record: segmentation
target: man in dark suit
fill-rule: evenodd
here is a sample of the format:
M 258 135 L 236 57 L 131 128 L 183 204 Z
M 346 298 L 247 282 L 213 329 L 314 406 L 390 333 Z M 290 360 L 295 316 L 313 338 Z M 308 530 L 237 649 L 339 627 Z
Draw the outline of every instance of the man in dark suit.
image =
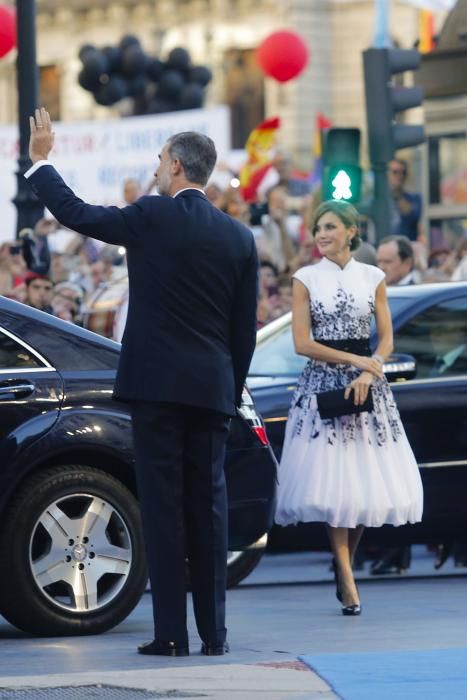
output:
M 137 648 L 140 653 L 175 656 L 187 655 L 185 558 L 189 558 L 195 617 L 204 655 L 219 655 L 227 651 L 225 619 L 227 536 L 227 501 L 223 466 L 229 422 L 241 400 L 243 386 L 255 345 L 257 284 L 257 257 L 253 236 L 248 229 L 210 204 L 203 191 L 217 159 L 212 139 L 191 131 L 172 136 L 163 147 L 155 177 L 160 197 L 146 195 L 124 209 L 89 205 L 78 199 L 47 160 L 53 145 L 53 133 L 49 115 L 43 108 L 31 118 L 30 155 L 34 166 L 25 174 L 37 194 L 60 223 L 76 231 L 126 248 L 129 274 L 129 307 L 115 389 L 115 398 L 131 402 L 138 485 L 154 608 L 155 640 Z

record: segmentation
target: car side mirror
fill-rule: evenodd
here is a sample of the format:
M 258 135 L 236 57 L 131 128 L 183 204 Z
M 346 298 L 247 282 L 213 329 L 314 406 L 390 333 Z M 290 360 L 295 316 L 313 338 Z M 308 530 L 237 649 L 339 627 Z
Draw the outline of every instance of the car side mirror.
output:
M 383 368 L 386 377 L 389 382 L 400 382 L 416 378 L 417 368 L 416 358 L 411 355 L 402 353 L 394 353 L 385 361 Z

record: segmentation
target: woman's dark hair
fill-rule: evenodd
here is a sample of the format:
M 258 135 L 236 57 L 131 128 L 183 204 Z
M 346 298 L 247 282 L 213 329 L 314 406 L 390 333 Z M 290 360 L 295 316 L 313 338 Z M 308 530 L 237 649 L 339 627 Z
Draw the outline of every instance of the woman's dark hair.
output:
M 180 162 L 183 168 L 188 181 L 205 186 L 208 181 L 216 162 L 217 155 L 214 142 L 211 138 L 203 134 L 196 132 L 181 132 L 168 139 L 168 151 L 172 159 L 177 158 Z
M 337 216 L 347 229 L 356 226 L 357 232 L 351 241 L 350 248 L 351 252 L 359 247 L 361 240 L 359 233 L 359 214 L 356 208 L 348 202 L 340 200 L 328 200 L 321 203 L 316 210 L 313 217 L 311 229 L 313 236 L 315 236 L 317 224 L 320 218 L 327 213 L 331 213 Z

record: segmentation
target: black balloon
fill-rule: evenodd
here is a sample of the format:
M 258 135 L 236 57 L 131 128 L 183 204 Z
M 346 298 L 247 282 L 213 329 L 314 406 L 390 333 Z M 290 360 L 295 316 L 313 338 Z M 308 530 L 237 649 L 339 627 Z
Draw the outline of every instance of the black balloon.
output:
M 123 51 L 121 66 L 122 66 L 122 74 L 128 77 L 133 77 L 145 72 L 147 64 L 147 57 L 141 49 L 137 46 L 130 46 Z
M 83 69 L 86 75 L 86 80 L 91 81 L 98 81 L 100 76 L 105 73 L 108 73 L 109 67 L 109 63 L 105 55 L 100 50 L 95 50 L 86 52 L 83 62 Z
M 190 66 L 191 62 L 190 56 L 189 52 L 185 49 L 181 47 L 178 47 L 171 50 L 168 57 L 167 61 L 167 65 L 169 68 L 184 72 L 188 70 Z
M 122 54 L 121 50 L 117 47 L 107 46 L 102 49 L 102 52 L 106 58 L 108 62 L 108 70 L 112 73 L 116 73 L 120 71 L 121 66 Z
M 146 67 L 146 72 L 149 78 L 153 81 L 157 82 L 161 76 L 164 69 L 164 63 L 157 58 L 150 57 L 148 60 Z
M 185 83 L 183 76 L 177 71 L 168 69 L 164 71 L 159 81 L 158 94 L 159 96 L 171 98 L 177 98 Z
M 204 87 L 212 80 L 212 73 L 210 69 L 204 66 L 194 66 L 190 71 L 189 78 L 190 76 L 190 82 L 198 83 Z
M 193 109 L 201 107 L 204 101 L 204 88 L 212 79 L 212 72 L 206 66 L 192 66 L 189 51 L 182 47 L 178 47 L 171 50 L 165 63 L 156 57 L 150 57 L 145 54 L 137 37 L 128 33 L 120 39 L 118 46 L 105 46 L 101 51 L 90 44 L 84 44 L 80 49 L 79 54 L 83 67 L 78 76 L 78 82 L 83 88 L 92 92 L 97 103 L 108 107 L 126 97 L 133 98 L 133 114 L 155 114 L 184 109 Z
M 135 98 L 143 96 L 145 94 L 148 82 L 146 75 L 142 74 L 128 81 L 128 96 Z
M 126 81 L 122 78 L 118 76 L 112 76 L 107 83 L 103 84 L 94 92 L 94 97 L 97 103 L 104 106 L 109 106 L 119 101 L 128 95 L 128 87 Z
M 93 94 L 96 103 L 102 106 L 111 106 L 113 103 L 112 97 L 108 89 L 108 85 L 101 85 Z
M 84 44 L 80 49 L 78 55 L 81 61 L 84 62 L 86 54 L 90 52 L 96 51 L 96 47 L 94 45 L 90 44 Z
M 179 96 L 179 109 L 194 109 L 199 108 L 203 105 L 204 97 L 204 90 L 202 86 L 196 83 L 190 83 L 183 87 Z
M 89 75 L 84 67 L 78 74 L 78 82 L 80 86 L 84 89 L 92 92 L 99 87 L 100 83 L 99 76 Z
M 118 101 L 128 96 L 128 85 L 127 81 L 122 78 L 118 76 L 112 76 L 109 81 L 107 86 L 111 94 L 114 99 L 114 101 Z
M 135 36 L 130 34 L 126 34 L 128 35 L 123 36 L 119 43 L 119 46 L 122 51 L 125 51 L 128 47 L 133 46 L 135 46 L 140 47 L 140 43 L 139 39 Z

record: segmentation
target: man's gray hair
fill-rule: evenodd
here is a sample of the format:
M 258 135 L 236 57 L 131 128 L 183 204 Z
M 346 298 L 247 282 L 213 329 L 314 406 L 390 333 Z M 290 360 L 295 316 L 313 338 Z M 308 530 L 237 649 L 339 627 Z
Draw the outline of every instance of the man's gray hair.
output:
M 205 186 L 207 183 L 215 165 L 217 157 L 215 146 L 213 140 L 209 137 L 203 134 L 196 132 L 181 132 L 171 137 L 168 141 L 168 151 L 172 159 L 177 158 L 180 162 L 184 170 L 186 178 L 190 182 Z

